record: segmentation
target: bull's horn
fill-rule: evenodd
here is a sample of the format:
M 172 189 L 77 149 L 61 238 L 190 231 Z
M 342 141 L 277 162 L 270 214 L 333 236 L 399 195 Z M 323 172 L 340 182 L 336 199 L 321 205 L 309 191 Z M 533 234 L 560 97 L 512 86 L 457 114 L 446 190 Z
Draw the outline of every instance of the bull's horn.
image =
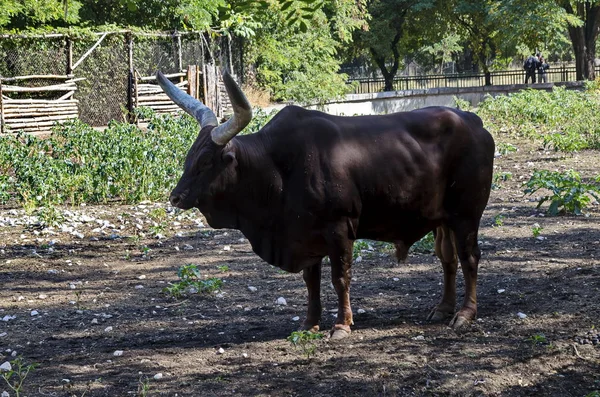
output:
M 247 99 L 242 91 L 227 71 L 223 69 L 223 80 L 229 97 L 231 102 L 234 114 L 231 118 L 221 125 L 215 128 L 211 132 L 211 137 L 214 142 L 219 145 L 224 145 L 249 124 L 252 118 L 252 109 Z
M 176 86 L 159 71 L 156 74 L 157 81 L 166 94 L 182 109 L 196 119 L 202 128 L 206 126 L 217 126 L 218 122 L 216 117 L 212 110 L 207 107 L 203 103 L 184 92 Z

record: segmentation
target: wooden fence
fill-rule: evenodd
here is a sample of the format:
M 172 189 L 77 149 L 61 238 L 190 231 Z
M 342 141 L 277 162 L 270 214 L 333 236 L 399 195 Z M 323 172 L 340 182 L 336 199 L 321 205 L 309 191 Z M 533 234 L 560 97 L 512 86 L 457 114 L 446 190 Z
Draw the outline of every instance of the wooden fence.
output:
M 442 74 L 407 76 L 397 76 L 393 81 L 393 87 L 394 91 L 451 87 L 476 87 L 485 85 L 485 74 L 481 73 L 459 73 L 455 74 Z M 386 83 L 383 78 L 359 78 L 349 80 L 348 84 L 352 86 L 351 92 L 357 94 L 382 92 Z M 524 84 L 525 80 L 525 71 L 521 70 L 507 70 L 491 72 L 491 81 L 492 85 L 505 85 Z M 574 66 L 563 66 L 553 67 L 547 70 L 547 76 L 548 82 L 557 82 L 576 81 L 576 71 Z M 596 67 L 596 73 L 600 75 L 600 67 Z
M 0 133 L 11 131 L 18 131 L 40 133 L 48 133 L 54 124 L 62 123 L 78 117 L 78 101 L 72 97 L 77 89 L 76 82 L 83 79 L 76 79 L 71 75 L 31 75 L 6 78 L 0 78 Z M 38 95 L 38 98 L 12 98 L 7 95 L 9 93 L 18 96 L 25 94 L 29 97 Z M 26 84 L 33 81 L 38 82 L 52 82 L 43 86 Z

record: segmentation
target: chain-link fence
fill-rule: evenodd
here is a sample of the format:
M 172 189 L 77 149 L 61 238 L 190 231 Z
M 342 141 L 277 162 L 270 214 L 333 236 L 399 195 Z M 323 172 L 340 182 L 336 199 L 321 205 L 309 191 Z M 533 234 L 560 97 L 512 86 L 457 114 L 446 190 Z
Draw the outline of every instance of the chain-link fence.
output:
M 0 63 L 0 77 L 9 78 L 28 75 L 27 86 L 49 85 L 48 75 L 66 76 L 71 75 L 76 78 L 85 78 L 77 82 L 77 91 L 74 96 L 79 102 L 79 114 L 81 120 L 93 126 L 105 126 L 111 120 L 126 120 L 131 100 L 131 80 L 134 71 L 136 76 L 151 76 L 159 69 L 165 73 L 183 72 L 190 65 L 203 65 L 207 60 L 232 67 L 235 75 L 242 76 L 241 45 L 237 40 L 219 39 L 211 43 L 207 35 L 199 32 L 167 34 L 137 34 L 129 32 L 115 32 L 111 33 L 69 38 L 63 35 L 50 35 L 34 37 L 23 37 L 11 35 L 0 36 L 0 58 L 5 61 Z M 33 78 L 36 76 L 45 76 L 40 79 Z

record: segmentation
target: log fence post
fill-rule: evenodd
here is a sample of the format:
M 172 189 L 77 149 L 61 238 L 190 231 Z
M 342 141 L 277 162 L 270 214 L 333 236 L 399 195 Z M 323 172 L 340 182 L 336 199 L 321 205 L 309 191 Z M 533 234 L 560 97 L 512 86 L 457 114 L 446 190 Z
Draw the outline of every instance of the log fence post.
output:
M 134 108 L 134 99 L 133 97 L 135 88 L 134 85 L 134 75 L 133 52 L 133 34 L 130 32 L 126 32 L 126 42 L 128 50 L 128 64 L 129 70 L 128 75 L 127 98 L 127 112 L 128 110 L 127 118 L 129 123 L 135 123 Z
M 2 79 L 0 76 L 0 134 L 4 134 L 4 105 L 3 96 L 2 83 Z

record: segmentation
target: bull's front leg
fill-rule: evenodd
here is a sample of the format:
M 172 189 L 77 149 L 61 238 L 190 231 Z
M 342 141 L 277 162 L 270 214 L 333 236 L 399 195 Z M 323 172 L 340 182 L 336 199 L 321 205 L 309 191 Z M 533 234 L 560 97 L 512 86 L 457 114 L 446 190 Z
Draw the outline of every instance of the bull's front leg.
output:
M 331 252 L 330 256 L 331 266 L 332 283 L 337 294 L 338 300 L 338 305 L 337 320 L 331 331 L 331 339 L 335 340 L 344 338 L 350 335 L 351 331 L 350 325 L 353 325 L 352 313 L 350 302 L 350 287 L 352 254 L 352 249 L 353 241 L 346 239 L 340 239 L 331 248 Z
M 304 322 L 302 329 L 314 332 L 318 331 L 322 313 L 322 307 L 320 295 L 321 273 L 321 258 L 318 263 L 303 270 L 303 276 L 308 292 L 308 303 L 307 316 Z

